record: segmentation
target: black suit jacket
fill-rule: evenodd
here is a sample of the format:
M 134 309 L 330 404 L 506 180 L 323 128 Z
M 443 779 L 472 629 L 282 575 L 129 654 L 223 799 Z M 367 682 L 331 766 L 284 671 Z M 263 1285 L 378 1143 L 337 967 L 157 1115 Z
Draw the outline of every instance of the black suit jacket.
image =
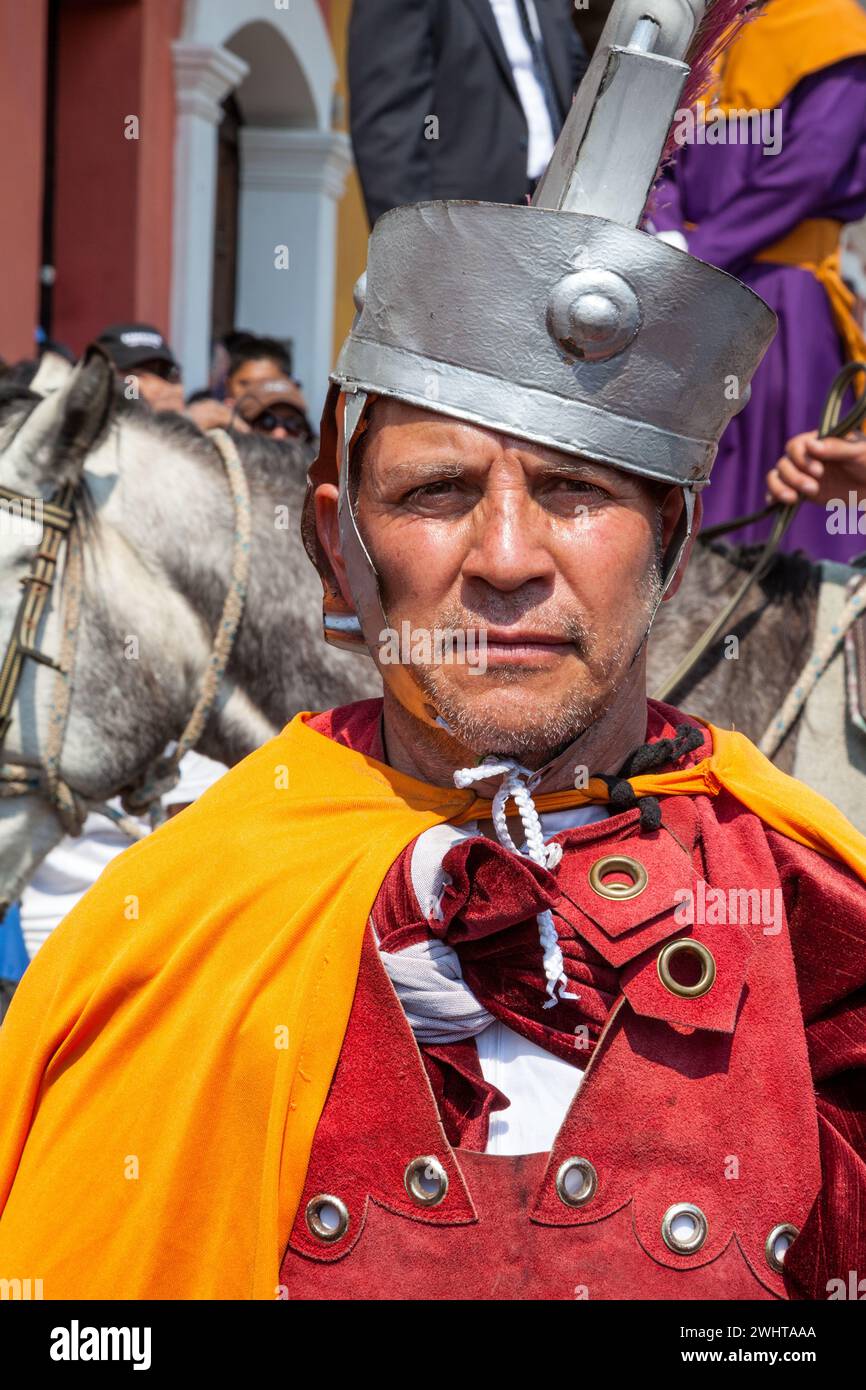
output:
M 521 202 L 526 192 L 527 124 L 490 0 L 354 0 L 349 30 L 349 72 L 351 135 L 370 222 L 396 205 L 440 198 Z M 562 120 L 587 65 L 585 52 L 570 18 L 570 0 L 534 0 Z M 438 138 L 425 138 L 434 127 L 428 117 L 438 118 Z

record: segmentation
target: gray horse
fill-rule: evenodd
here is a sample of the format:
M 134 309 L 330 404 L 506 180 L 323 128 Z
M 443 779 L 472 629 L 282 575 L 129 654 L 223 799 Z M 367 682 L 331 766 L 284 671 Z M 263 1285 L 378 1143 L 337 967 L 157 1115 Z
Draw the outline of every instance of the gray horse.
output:
M 49 497 L 62 482 L 76 483 L 76 522 L 81 532 L 84 576 L 72 695 L 60 766 L 62 778 L 84 802 L 101 802 L 136 784 L 184 728 L 199 693 L 230 577 L 235 516 L 226 476 L 213 442 L 180 416 L 157 415 L 118 396 L 111 365 L 99 354 L 89 356 L 47 396 L 0 383 L 0 483 L 24 495 Z M 320 637 L 321 588 L 301 545 L 298 522 L 305 487 L 306 451 L 253 434 L 235 439 L 250 487 L 253 537 L 246 605 L 219 695 L 196 747 L 206 755 L 231 765 L 279 731 L 298 709 L 322 709 L 381 692 L 374 664 L 329 648 Z M 39 792 L 0 799 L 0 897 L 13 902 L 41 859 L 62 837 L 63 829 L 47 799 Z M 43 762 L 55 682 L 53 670 L 26 660 L 0 762 L 38 766 Z M 5 651 L 34 549 L 32 534 L 19 535 L 8 525 L 0 529 L 0 654 Z M 41 650 L 55 657 L 60 645 L 60 615 L 56 585 L 38 639 Z

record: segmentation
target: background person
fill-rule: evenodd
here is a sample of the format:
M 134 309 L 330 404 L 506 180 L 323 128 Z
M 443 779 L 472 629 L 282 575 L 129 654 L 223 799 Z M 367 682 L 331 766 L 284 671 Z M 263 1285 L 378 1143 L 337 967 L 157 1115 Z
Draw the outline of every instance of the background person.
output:
M 114 364 L 119 379 L 123 382 L 134 380 L 139 398 L 156 411 L 171 411 L 184 414 L 204 431 L 219 427 L 228 428 L 233 413 L 221 403 L 200 392 L 185 405 L 181 368 L 163 335 L 152 325 L 140 323 L 114 325 L 104 330 L 96 341 Z
M 226 374 L 224 397 L 227 403 L 234 404 L 250 391 L 261 389 L 273 379 L 292 378 L 292 365 L 290 357 L 285 348 L 277 339 L 245 333 L 230 340 L 228 366 Z
M 762 508 L 767 469 L 784 451 L 787 439 L 816 428 L 829 385 L 845 360 L 863 356 L 866 343 L 852 312 L 853 298 L 840 276 L 839 249 L 842 226 L 866 216 L 866 16 L 855 0 L 771 0 L 766 9 L 747 25 L 724 57 L 715 91 L 707 94 L 707 109 L 767 111 L 781 135 L 780 152 L 766 155 L 762 143 L 684 144 L 653 200 L 652 222 L 657 231 L 672 233 L 691 254 L 737 276 L 759 294 L 779 316 L 779 333 L 753 381 L 751 399 L 723 436 L 712 485 L 705 494 L 705 524 L 714 525 Z M 824 516 L 815 509 L 803 509 L 782 543 L 787 550 L 804 549 L 813 557 L 847 561 L 858 551 L 856 538 L 828 534 Z M 737 532 L 738 542 L 763 541 L 769 533 L 769 522 Z
M 237 404 L 234 414 L 233 428 L 238 421 L 253 432 L 267 434 L 274 440 L 297 440 L 307 443 L 315 437 L 309 421 L 306 401 L 298 386 L 288 376 L 264 382 L 260 388 L 248 391 Z
M 138 397 L 157 411 L 183 411 L 184 401 L 181 369 L 163 334 L 155 326 L 145 323 L 114 324 L 103 330 L 96 341 L 112 362 L 121 381 L 132 377 L 137 385 Z
M 306 405 L 299 384 L 292 379 L 290 354 L 279 340 L 237 330 L 215 344 L 211 388 L 197 392 L 187 401 L 186 412 L 202 430 L 222 428 L 246 432 L 250 428 L 245 411 L 238 411 L 238 403 L 249 396 L 253 403 L 263 393 L 284 398 L 293 409 L 298 408 L 311 438 Z
M 370 223 L 393 206 L 438 198 L 471 199 L 508 203 L 520 203 L 546 168 L 556 138 L 587 65 L 585 49 L 571 21 L 569 0 L 355 0 L 350 21 L 348 65 L 352 143 Z
M 866 435 L 857 431 L 843 439 L 819 439 L 816 430 L 796 436 L 788 442 L 785 454 L 767 476 L 768 499 L 786 504 L 793 504 L 802 499 L 824 506 L 836 499 L 847 499 L 852 491 L 859 502 L 866 500 Z M 854 545 L 861 551 L 866 547 Z

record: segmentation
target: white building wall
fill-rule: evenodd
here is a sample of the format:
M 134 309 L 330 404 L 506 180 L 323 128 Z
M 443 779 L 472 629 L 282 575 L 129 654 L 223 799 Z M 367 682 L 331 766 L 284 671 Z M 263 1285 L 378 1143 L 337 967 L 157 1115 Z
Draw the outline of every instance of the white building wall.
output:
M 340 132 L 259 129 L 248 127 L 241 131 L 241 201 L 237 322 L 279 337 L 293 337 L 295 374 L 303 381 L 317 415 L 324 400 L 333 349 L 332 332 L 336 268 L 336 199 L 340 196 L 351 158 L 349 138 Z
M 293 340 L 296 372 L 303 380 L 312 418 L 319 418 L 333 356 L 332 332 L 336 263 L 336 209 L 351 162 L 349 137 L 330 128 L 336 68 L 324 19 L 315 0 L 290 0 L 286 8 L 270 0 L 187 0 L 183 33 L 174 47 L 178 108 L 176 136 L 172 336 L 191 389 L 206 383 L 209 365 L 217 141 L 220 102 L 233 90 L 246 123 L 241 132 L 241 176 L 236 320 L 240 328 Z M 278 247 L 288 247 L 288 268 L 277 268 Z

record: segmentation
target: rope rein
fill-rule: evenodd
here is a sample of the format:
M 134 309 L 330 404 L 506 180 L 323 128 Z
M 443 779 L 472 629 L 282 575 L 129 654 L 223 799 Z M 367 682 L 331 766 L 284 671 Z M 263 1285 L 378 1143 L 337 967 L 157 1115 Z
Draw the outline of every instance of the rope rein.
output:
M 157 761 L 134 790 L 125 794 L 121 800 L 124 807 L 135 814 L 147 814 L 164 794 L 175 786 L 179 777 L 179 764 L 184 755 L 197 744 L 211 713 L 229 661 L 244 608 L 248 584 L 251 548 L 251 503 L 248 481 L 234 441 L 223 429 L 208 432 L 226 469 L 235 512 L 235 529 L 231 575 L 213 645 L 196 703 L 173 752 Z
M 49 714 L 44 769 L 44 776 L 48 794 L 66 833 L 73 836 L 80 834 L 87 810 L 60 775 L 60 766 L 73 689 L 77 633 L 79 629 L 83 583 L 83 558 L 80 534 L 74 525 L 68 533 L 62 616 L 63 627 L 53 696 Z
M 759 744 L 760 752 L 772 759 L 803 710 L 811 694 L 831 663 L 850 630 L 866 611 L 866 576 L 850 596 L 838 621 L 832 625 L 825 639 L 804 667 L 798 679 L 786 698 L 779 713 L 770 723 Z

